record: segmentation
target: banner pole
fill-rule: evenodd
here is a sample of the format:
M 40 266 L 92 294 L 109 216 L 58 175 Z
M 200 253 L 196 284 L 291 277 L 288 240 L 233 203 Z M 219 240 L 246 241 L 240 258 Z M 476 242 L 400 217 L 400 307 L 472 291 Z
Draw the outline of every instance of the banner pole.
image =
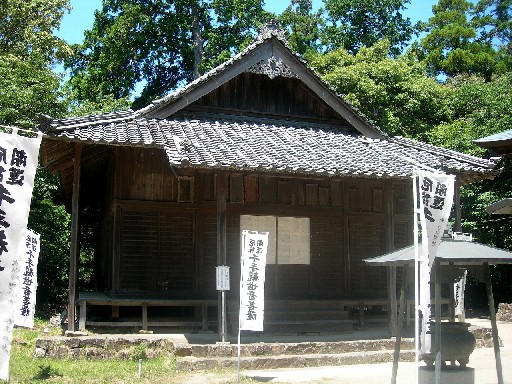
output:
M 241 331 L 239 326 L 238 335 L 238 355 L 237 374 L 237 382 L 241 381 L 240 380 L 240 368 L 241 350 Z
M 414 337 L 415 343 L 415 356 L 416 378 L 416 383 L 419 383 L 419 281 L 418 277 L 419 273 L 419 250 L 418 235 L 419 237 L 418 228 L 418 214 L 419 210 L 418 203 L 418 177 L 415 170 L 413 174 L 413 185 L 414 207 L 414 216 L 413 220 L 414 224 L 414 250 L 415 254 L 414 263 L 414 275 L 415 297 L 415 311 L 414 309 L 415 317 Z

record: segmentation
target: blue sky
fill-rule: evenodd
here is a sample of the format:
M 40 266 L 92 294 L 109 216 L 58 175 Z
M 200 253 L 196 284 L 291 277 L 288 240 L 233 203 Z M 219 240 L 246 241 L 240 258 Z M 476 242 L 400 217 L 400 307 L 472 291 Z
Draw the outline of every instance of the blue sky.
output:
M 60 28 L 56 33 L 60 37 L 64 39 L 69 43 L 81 43 L 83 39 L 83 31 L 92 27 L 94 16 L 94 10 L 101 8 L 102 0 L 71 0 L 70 2 L 73 8 L 70 13 L 65 15 Z M 437 3 L 437 0 L 411 0 L 404 15 L 410 18 L 414 22 L 419 20 L 426 21 L 432 14 L 432 5 Z M 265 8 L 269 11 L 279 13 L 283 11 L 291 1 L 288 0 L 268 0 Z M 313 0 L 313 4 L 317 6 L 323 5 L 320 0 Z

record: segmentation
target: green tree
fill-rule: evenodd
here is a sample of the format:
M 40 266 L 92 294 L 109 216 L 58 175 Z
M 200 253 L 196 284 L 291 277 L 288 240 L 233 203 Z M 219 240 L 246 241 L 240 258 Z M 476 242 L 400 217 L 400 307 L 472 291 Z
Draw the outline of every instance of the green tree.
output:
M 41 246 L 38 267 L 37 311 L 43 315 L 53 315 L 53 311 L 63 306 L 67 299 L 69 261 L 70 216 L 66 211 L 61 198 L 57 176 L 53 175 L 43 168 L 38 168 L 36 175 L 28 226 L 33 230 L 41 235 Z
M 52 70 L 52 66 L 69 52 L 66 43 L 53 35 L 53 31 L 58 27 L 63 15 L 69 8 L 69 0 L 28 0 L 24 1 L 6 0 L 0 0 L 0 124 L 15 125 L 28 128 L 34 126 L 36 122 L 36 115 L 41 112 L 50 113 L 61 117 L 65 111 L 65 104 L 60 100 L 61 95 L 59 88 L 60 78 Z
M 446 82 L 446 89 L 449 95 L 449 102 L 450 118 L 442 123 L 433 127 L 429 135 L 429 141 L 439 145 L 477 156 L 488 156 L 484 150 L 473 144 L 473 140 L 512 128 L 512 72 L 497 77 L 486 83 L 482 77 L 461 75 Z
M 392 55 L 398 55 L 409 42 L 416 31 L 417 25 L 413 26 L 410 19 L 404 17 L 402 13 L 409 0 L 324 0 L 326 25 L 323 29 L 322 41 L 328 50 L 343 48 L 351 53 L 355 53 L 364 46 L 368 47 L 385 38 L 390 42 Z
M 416 60 L 413 56 L 407 55 L 394 59 L 389 56 L 390 43 L 384 40 L 369 48 L 362 48 L 355 56 L 342 49 L 322 55 L 317 55 L 311 62 L 312 67 L 339 93 L 344 95 L 345 99 L 351 103 L 386 132 L 390 134 L 423 139 L 432 126 L 448 118 L 449 114 L 446 96 L 445 88 L 434 79 L 427 76 L 423 65 Z
M 208 1 L 196 0 L 179 0 L 167 2 L 159 0 L 104 0 L 102 10 L 95 13 L 95 20 L 92 29 L 86 32 L 83 44 L 73 46 L 74 54 L 66 63 L 66 67 L 71 69 L 71 85 L 74 89 L 79 100 L 94 100 L 100 95 L 112 95 L 115 99 L 129 97 L 139 83 L 143 88 L 141 94 L 134 102 L 134 107 L 140 107 L 198 76 L 202 72 L 224 61 L 251 41 L 255 33 L 254 28 L 263 22 L 268 15 L 263 10 L 262 0 L 212 0 Z
M 496 68 L 497 72 L 503 72 L 512 70 L 512 0 L 480 0 L 476 5 L 475 10 L 475 14 L 473 18 L 473 23 L 479 32 L 479 40 L 494 46 L 498 53 Z
M 0 124 L 31 128 L 36 124 L 37 114 L 42 113 L 51 114 L 55 116 L 63 116 L 66 110 L 66 104 L 61 100 L 60 83 L 60 78 L 48 67 L 48 63 L 41 60 L 39 56 L 35 55 L 24 58 L 10 53 L 0 52 Z
M 304 56 L 308 53 L 317 53 L 320 49 L 320 30 L 323 23 L 322 14 L 323 10 L 313 11 L 311 0 L 291 0 L 290 4 L 279 17 L 279 21 L 281 26 L 287 29 L 288 33 L 287 38 L 291 48 L 296 52 Z
M 434 144 L 474 155 L 489 157 L 488 153 L 471 142 L 476 139 L 509 129 L 512 125 L 512 72 L 503 75 L 494 77 L 491 81 L 487 82 L 481 77 L 462 75 L 449 80 L 445 85 L 448 92 L 449 108 L 451 112 L 450 119 L 434 127 L 429 134 L 429 140 Z M 501 248 L 512 250 L 512 222 L 508 215 L 489 215 L 486 211 L 487 206 L 512 195 L 512 163 L 509 158 L 498 162 L 497 169 L 500 173 L 493 179 L 467 185 L 461 189 L 461 205 L 463 230 L 474 234 L 477 241 Z M 496 302 L 510 302 L 512 268 L 508 266 L 496 266 L 492 271 L 494 293 Z
M 36 55 L 45 63 L 52 64 L 61 59 L 69 53 L 68 45 L 52 33 L 58 28 L 65 12 L 70 10 L 69 0 L 26 0 L 22 1 L 10 0 L 0 0 L 0 53 L 8 53 L 20 58 L 27 58 Z
M 426 63 L 428 69 L 432 75 L 453 77 L 462 74 L 478 74 L 489 80 L 495 70 L 496 53 L 491 44 L 485 41 L 479 41 L 477 31 L 471 20 L 470 15 L 474 8 L 472 2 L 465 0 L 439 0 L 438 4 L 433 7 L 433 15 L 426 24 L 427 35 L 413 48 L 419 53 L 419 57 Z

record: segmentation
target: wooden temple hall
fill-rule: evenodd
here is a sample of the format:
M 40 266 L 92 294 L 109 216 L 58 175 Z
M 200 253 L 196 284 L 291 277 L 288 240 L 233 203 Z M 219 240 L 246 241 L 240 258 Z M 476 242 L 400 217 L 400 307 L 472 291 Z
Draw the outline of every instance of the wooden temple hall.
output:
M 79 326 L 136 326 L 149 329 L 159 326 L 190 326 L 227 332 L 220 317 L 228 318 L 227 326 L 236 333 L 239 294 L 241 229 L 269 231 L 265 289 L 265 330 L 329 331 L 350 329 L 355 323 L 371 321 L 374 314 L 384 315 L 395 293 L 388 290 L 389 268 L 367 266 L 363 261 L 413 243 L 412 170 L 423 167 L 457 175 L 457 186 L 495 176 L 493 162 L 405 138 L 388 136 L 334 92 L 287 45 L 280 31 L 264 29 L 253 43 L 236 56 L 187 85 L 139 110 L 63 119 L 42 118 L 39 127 L 45 134 L 41 152 L 41 165 L 58 174 L 72 217 L 69 307 L 70 318 L 79 317 Z M 81 236 L 78 218 L 86 211 L 95 213 L 95 292 L 81 292 L 77 284 L 77 258 Z M 226 292 L 227 304 L 222 306 L 216 287 L 216 267 L 220 265 L 230 266 L 231 289 Z M 69 329 L 74 330 L 75 324 L 70 320 Z

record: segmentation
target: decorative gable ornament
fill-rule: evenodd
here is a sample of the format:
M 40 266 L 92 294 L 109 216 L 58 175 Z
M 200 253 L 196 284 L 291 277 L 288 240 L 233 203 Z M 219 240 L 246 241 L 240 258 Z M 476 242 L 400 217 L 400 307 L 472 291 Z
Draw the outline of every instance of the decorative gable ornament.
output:
M 281 58 L 277 58 L 274 56 L 272 56 L 267 59 L 264 59 L 249 68 L 248 68 L 247 72 L 258 74 L 267 75 L 270 79 L 274 79 L 275 77 L 280 76 L 290 78 L 299 78 L 283 61 Z

